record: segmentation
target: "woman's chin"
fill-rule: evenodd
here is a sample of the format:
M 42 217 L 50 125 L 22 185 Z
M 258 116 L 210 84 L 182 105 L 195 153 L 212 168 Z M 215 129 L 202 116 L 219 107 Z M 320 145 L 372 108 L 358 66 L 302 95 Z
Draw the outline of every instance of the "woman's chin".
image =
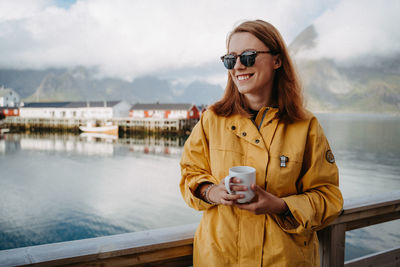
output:
M 238 88 L 239 93 L 244 95 L 247 94 L 251 93 L 251 92 L 255 90 L 252 90 L 253 88 L 246 86 L 241 86 L 239 87 Z

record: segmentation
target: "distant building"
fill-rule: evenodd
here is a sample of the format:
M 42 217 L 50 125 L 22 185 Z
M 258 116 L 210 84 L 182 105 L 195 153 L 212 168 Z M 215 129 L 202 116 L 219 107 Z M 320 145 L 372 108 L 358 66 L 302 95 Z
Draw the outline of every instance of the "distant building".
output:
M 200 117 L 204 111 L 205 112 L 208 108 L 208 105 L 201 104 L 203 105 L 198 105 L 197 107 L 200 112 Z
M 9 88 L 4 88 L 6 87 L 2 86 L 0 88 L 0 107 L 18 107 L 20 103 L 20 96 L 13 90 Z
M 11 116 L 18 116 L 19 114 L 18 106 L 20 105 L 20 96 L 13 90 L 9 88 L 4 88 L 6 87 L 2 86 L 0 88 L 0 114 L 2 114 L 6 117 Z
M 20 107 L 20 117 L 27 118 L 45 118 L 68 119 L 106 119 L 128 117 L 131 105 L 124 101 L 95 101 L 91 102 L 38 102 L 26 103 Z
M 159 103 L 152 103 L 148 104 L 138 103 L 131 107 L 130 113 L 130 117 L 138 119 L 152 118 L 155 119 L 200 119 L 200 114 L 199 109 L 195 105 L 191 104 L 178 103 L 174 104 L 164 103 L 165 104 Z
M 0 107 L 0 114 L 2 114 L 5 116 L 3 117 L 15 116 L 19 116 L 19 109 L 16 107 L 13 108 L 9 107 Z

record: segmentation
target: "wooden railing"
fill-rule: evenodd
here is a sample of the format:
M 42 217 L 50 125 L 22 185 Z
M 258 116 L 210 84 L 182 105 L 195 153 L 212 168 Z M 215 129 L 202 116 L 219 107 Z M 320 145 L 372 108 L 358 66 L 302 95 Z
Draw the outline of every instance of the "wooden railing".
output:
M 43 266 L 58 266 L 63 265 L 76 266 L 192 266 L 192 253 L 193 237 L 197 224 L 180 226 L 111 236 L 43 245 L 0 251 L 0 266 L 38 265 Z M 344 266 L 348 267 L 365 266 L 400 266 L 400 246 L 391 250 L 373 254 L 346 262 L 344 262 L 345 239 L 345 232 L 364 227 L 393 220 L 400 219 L 400 191 L 394 191 L 377 196 L 345 200 L 343 213 L 329 226 L 318 233 L 320 239 L 321 265 L 326 267 Z
M 320 242 L 321 264 L 323 267 L 332 266 L 344 266 L 348 267 L 365 266 L 400 266 L 400 245 L 392 250 L 382 252 L 345 262 L 344 263 L 345 240 L 345 232 L 393 220 L 400 219 L 400 190 L 379 195 L 353 199 L 345 200 L 344 209 L 341 215 L 329 226 L 322 230 L 318 233 Z

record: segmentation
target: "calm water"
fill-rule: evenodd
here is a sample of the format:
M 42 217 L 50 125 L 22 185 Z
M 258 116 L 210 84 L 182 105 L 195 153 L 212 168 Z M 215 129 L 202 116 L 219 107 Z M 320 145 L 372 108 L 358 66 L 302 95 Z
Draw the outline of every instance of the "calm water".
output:
M 187 207 L 181 197 L 178 186 L 180 178 L 179 162 L 184 139 L 129 138 L 107 139 L 90 136 L 7 134 L 0 139 L 0 249 L 6 249 L 48 243 L 95 237 L 198 222 L 202 214 Z M 318 116 L 332 147 L 340 170 L 340 186 L 345 199 L 395 190 L 400 190 L 400 117 L 384 115 L 364 115 L 320 114 Z M 400 221 L 395 221 L 346 233 L 346 259 L 394 247 L 400 245 Z

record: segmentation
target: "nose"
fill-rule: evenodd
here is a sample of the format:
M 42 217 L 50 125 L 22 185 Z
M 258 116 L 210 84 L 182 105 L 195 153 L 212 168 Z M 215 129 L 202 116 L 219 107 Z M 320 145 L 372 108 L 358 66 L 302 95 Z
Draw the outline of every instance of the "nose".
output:
M 238 55 L 236 58 L 236 62 L 234 66 L 234 69 L 243 69 L 247 67 L 245 66 L 244 66 L 240 60 L 240 56 Z

